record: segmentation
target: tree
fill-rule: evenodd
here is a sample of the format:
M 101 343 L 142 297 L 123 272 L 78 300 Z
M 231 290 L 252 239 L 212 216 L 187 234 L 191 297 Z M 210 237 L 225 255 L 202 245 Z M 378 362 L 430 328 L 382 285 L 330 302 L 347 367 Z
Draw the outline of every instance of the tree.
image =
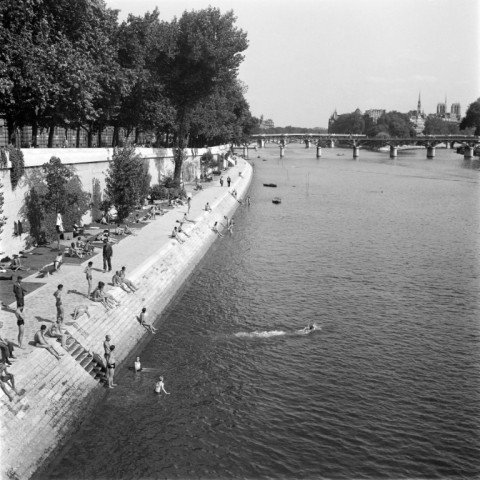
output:
M 449 130 L 447 124 L 442 118 L 432 116 L 428 116 L 425 122 L 425 126 L 423 132 L 426 135 L 445 135 L 449 133 Z
M 146 172 L 142 158 L 137 154 L 135 154 L 135 147 L 128 145 L 122 148 L 116 148 L 114 152 L 107 173 L 106 180 L 106 194 L 110 202 L 116 207 L 120 221 L 126 219 L 134 209 L 136 205 L 140 204 L 142 199 L 148 195 L 148 189 L 150 182 L 149 176 Z
M 79 224 L 83 215 L 88 211 L 89 205 L 89 197 L 88 193 L 83 191 L 81 180 L 75 173 L 74 168 L 63 165 L 60 159 L 56 157 L 52 157 L 49 162 L 42 166 L 43 173 L 45 174 L 45 182 L 47 186 L 47 190 L 43 197 L 42 205 L 44 213 L 43 218 L 45 231 L 50 239 L 54 234 L 57 214 L 61 213 L 65 231 L 73 231 L 74 224 Z M 59 238 L 57 234 L 57 240 L 59 243 Z
M 480 135 L 480 97 L 475 102 L 471 103 L 468 108 L 465 116 L 460 123 L 460 130 L 465 130 L 466 128 L 473 127 L 475 128 L 474 135 Z
M 184 12 L 181 18 L 172 22 L 166 34 L 170 41 L 165 43 L 163 50 L 157 58 L 157 73 L 164 83 L 166 93 L 176 111 L 175 123 L 177 151 L 181 151 L 188 143 L 188 136 L 192 113 L 197 106 L 214 92 L 216 86 L 229 84 L 236 79 L 240 64 L 243 60 L 242 53 L 248 45 L 246 33 L 235 27 L 236 18 L 231 10 L 222 16 L 219 9 L 210 7 L 199 11 Z M 182 155 L 176 154 L 174 178 L 179 183 L 182 167 Z
M 358 110 L 349 114 L 345 114 L 339 115 L 335 122 L 331 126 L 328 133 L 343 134 L 362 134 L 364 131 L 365 121 L 360 111 Z
M 391 137 L 404 138 L 408 138 L 415 137 L 416 135 L 413 125 L 411 123 L 408 115 L 396 111 L 392 111 L 384 114 L 378 119 L 376 127 L 377 131 L 376 134 L 377 134 L 383 131 L 388 133 Z

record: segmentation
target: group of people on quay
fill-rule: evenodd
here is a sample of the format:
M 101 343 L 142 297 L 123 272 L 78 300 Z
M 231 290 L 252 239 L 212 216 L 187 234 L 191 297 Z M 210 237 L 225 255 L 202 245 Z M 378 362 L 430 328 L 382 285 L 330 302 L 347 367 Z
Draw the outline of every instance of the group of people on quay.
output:
M 126 266 L 113 269 L 114 245 L 117 241 L 111 237 L 109 229 L 104 231 L 89 239 L 83 239 L 80 235 L 63 252 L 59 251 L 53 262 L 53 273 L 58 272 L 63 264 L 63 253 L 79 258 L 93 255 L 94 251 L 93 241 L 102 241 L 102 253 L 103 273 L 112 273 L 111 284 L 130 294 L 135 294 L 139 287 L 127 277 Z M 6 370 L 16 358 L 13 353 L 16 346 L 22 350 L 25 330 L 25 297 L 28 293 L 22 282 L 22 276 L 18 275 L 13 286 L 13 291 L 16 301 L 16 308 L 9 307 L 2 302 L 3 309 L 14 313 L 17 321 L 18 331 L 17 345 L 0 336 L 0 348 L 2 359 L 0 366 L 0 387 L 10 400 L 14 401 L 14 395 L 22 395 L 24 391 L 19 392 L 16 387 L 14 375 Z M 48 338 L 58 340 L 65 352 L 70 347 L 68 334 L 65 328 L 65 289 L 63 284 L 59 283 L 53 295 L 55 300 L 56 320 L 48 325 L 42 323 L 33 336 L 33 344 L 38 348 L 45 349 L 59 361 L 65 354 L 49 342 Z M 106 291 L 106 282 L 101 280 L 94 287 L 94 272 L 101 269 L 94 268 L 94 261 L 89 261 L 83 270 L 87 284 L 85 298 L 93 302 L 101 304 L 108 312 L 122 304 L 115 296 Z M 191 236 L 186 230 L 187 225 L 197 223 L 189 217 L 193 195 L 189 193 L 186 199 L 186 209 L 181 218 L 177 219 L 171 235 L 179 244 L 183 244 Z M 107 384 L 108 388 L 115 388 L 114 375 L 116 366 L 115 345 L 111 344 L 111 337 L 107 335 L 103 346 Z M 225 233 L 233 234 L 234 220 L 225 215 L 222 222 L 217 221 L 210 228 L 219 237 L 223 237 Z M 146 320 L 147 308 L 143 307 L 136 319 L 140 325 L 153 335 L 157 332 L 156 328 Z M 144 217 L 135 217 L 136 222 L 149 221 L 166 212 L 153 204 Z M 90 317 L 89 304 L 75 305 L 72 315 L 74 321 L 84 315 Z M 117 224 L 114 233 L 118 235 L 137 235 L 127 224 Z M 22 264 L 19 256 L 15 255 L 11 266 L 14 271 L 29 271 Z M 162 376 L 153 389 L 158 393 L 166 393 Z M 250 206 L 250 196 L 243 201 L 237 198 L 237 193 L 234 189 L 231 194 L 241 205 Z M 208 201 L 203 209 L 211 214 L 213 210 Z M 114 221 L 113 217 L 109 219 L 105 216 L 101 221 Z M 225 183 L 222 175 L 219 180 L 221 187 Z M 229 188 L 232 180 L 228 176 L 226 182 Z M 0 322 L 0 330 L 4 323 Z

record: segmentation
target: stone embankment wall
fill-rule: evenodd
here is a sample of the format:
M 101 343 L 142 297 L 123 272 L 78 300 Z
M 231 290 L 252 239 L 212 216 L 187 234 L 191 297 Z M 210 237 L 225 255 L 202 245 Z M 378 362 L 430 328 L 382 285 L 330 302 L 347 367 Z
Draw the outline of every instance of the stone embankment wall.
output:
M 0 235 L 0 257 L 7 255 L 11 256 L 25 248 L 25 240 L 29 233 L 17 234 L 14 229 L 14 222 L 23 221 L 22 208 L 24 204 L 25 195 L 29 190 L 35 177 L 39 172 L 43 164 L 48 162 L 52 156 L 60 158 L 63 164 L 74 167 L 82 182 L 84 190 L 88 192 L 93 196 L 94 190 L 94 182 L 98 181 L 102 193 L 105 187 L 105 177 L 114 149 L 104 148 L 91 149 L 87 148 L 71 149 L 53 148 L 55 149 L 23 149 L 25 165 L 25 173 L 14 191 L 11 186 L 10 175 L 11 166 L 9 162 L 6 168 L 0 168 L 0 184 L 3 184 L 4 201 L 3 214 L 8 219 Z M 173 149 L 145 148 L 137 148 L 136 152 L 144 159 L 151 177 L 151 185 L 157 184 L 166 177 L 174 174 Z M 183 166 L 183 177 L 185 181 L 191 181 L 200 177 L 200 156 L 209 149 L 203 148 L 199 149 L 186 149 L 187 158 Z M 228 152 L 229 147 L 224 145 L 209 148 L 213 155 L 217 155 Z M 92 220 L 88 213 L 84 218 L 84 223 L 88 223 Z
M 160 315 L 167 308 L 205 254 L 217 238 L 211 227 L 215 221 L 221 221 L 224 215 L 231 216 L 239 205 L 228 189 L 216 190 L 214 186 L 209 196 L 209 189 L 198 194 L 198 202 L 210 201 L 213 212 L 203 212 L 195 217 L 196 223 L 189 225 L 190 238 L 181 246 L 174 240 L 169 240 L 157 251 L 144 260 L 128 275 L 140 289 L 136 294 L 128 294 L 118 289 L 113 292 L 114 296 L 121 301 L 121 305 L 109 313 L 97 307 L 89 319 L 85 314 L 74 323 L 68 326 L 68 331 L 79 346 L 75 355 L 71 352 L 58 361 L 46 351 L 40 349 L 32 351 L 24 361 L 25 366 L 16 372 L 16 383 L 28 391 L 23 397 L 10 403 L 4 394 L 0 393 L 0 415 L 2 419 L 1 450 L 1 474 L 4 479 L 29 479 L 49 456 L 83 420 L 98 399 L 105 395 L 107 389 L 95 378 L 95 371 L 91 371 L 91 358 L 87 352 L 102 354 L 101 346 L 106 334 L 111 334 L 116 347 L 117 365 L 136 353 L 149 334 L 134 320 L 143 306 L 147 307 L 150 321 L 156 318 L 156 326 L 161 323 Z M 238 169 L 243 173 L 234 180 L 232 187 L 236 189 L 239 197 L 244 198 L 249 187 L 252 176 L 252 167 L 241 159 Z M 141 249 L 143 243 L 158 234 L 154 222 L 140 231 L 137 236 L 124 239 L 121 243 L 132 242 L 131 247 Z M 35 291 L 30 295 L 45 295 L 46 286 Z

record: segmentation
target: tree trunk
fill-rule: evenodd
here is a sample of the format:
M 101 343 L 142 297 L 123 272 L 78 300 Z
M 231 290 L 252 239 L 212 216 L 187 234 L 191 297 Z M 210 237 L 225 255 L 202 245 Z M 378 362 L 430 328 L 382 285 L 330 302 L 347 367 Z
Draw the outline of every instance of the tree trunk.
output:
M 32 134 L 31 143 L 33 147 L 36 147 L 38 142 L 38 124 L 37 119 L 38 118 L 34 117 L 32 123 Z
M 117 145 L 118 147 L 118 140 L 119 130 L 118 126 L 114 126 L 114 128 L 112 138 L 112 148 L 115 148 Z
M 174 155 L 175 168 L 174 169 L 174 182 L 180 184 L 181 180 L 182 167 L 183 163 L 183 150 L 185 146 L 185 127 L 186 129 L 185 120 L 185 112 L 184 110 L 180 113 L 179 117 L 176 147 Z
M 140 132 L 139 128 L 135 128 L 135 139 L 134 143 L 138 145 Z
M 87 146 L 88 148 L 92 148 L 93 140 L 93 130 L 91 126 L 89 126 L 89 128 L 87 130 Z
M 76 148 L 80 148 L 80 136 L 81 128 L 79 125 L 76 130 Z
M 53 147 L 53 143 L 55 130 L 55 125 L 53 119 L 52 119 L 50 123 L 48 138 L 48 142 L 47 146 L 48 148 L 52 148 Z
M 13 144 L 15 135 L 15 123 L 13 119 L 9 116 L 7 116 L 7 128 L 8 136 L 7 143 L 9 144 Z
M 102 145 L 102 129 L 103 128 L 99 127 L 98 134 L 97 142 L 97 146 L 99 149 Z

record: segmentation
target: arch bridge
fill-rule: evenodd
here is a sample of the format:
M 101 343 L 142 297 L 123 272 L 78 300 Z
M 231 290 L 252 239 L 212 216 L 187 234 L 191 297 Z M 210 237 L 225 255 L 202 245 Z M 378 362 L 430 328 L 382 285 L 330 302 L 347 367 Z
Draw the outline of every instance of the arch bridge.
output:
M 297 133 L 295 134 L 260 134 L 252 135 L 251 138 L 256 141 L 259 148 L 264 148 L 266 142 L 278 143 L 280 148 L 280 156 L 283 157 L 285 147 L 291 143 L 301 143 L 305 145 L 305 148 L 310 148 L 315 144 L 317 151 L 317 158 L 321 157 L 321 149 L 325 147 L 334 148 L 336 144 L 341 143 L 346 144 L 352 147 L 354 158 L 358 158 L 361 146 L 379 147 L 390 146 L 390 158 L 397 157 L 399 145 L 408 145 L 423 146 L 426 148 L 427 158 L 435 158 L 435 147 L 441 144 L 445 144 L 447 148 L 453 148 L 455 143 L 459 144 L 465 159 L 472 159 L 474 156 L 474 149 L 480 145 L 480 136 L 456 135 L 424 135 L 412 138 L 397 138 L 369 137 L 365 135 L 354 134 L 323 134 Z

